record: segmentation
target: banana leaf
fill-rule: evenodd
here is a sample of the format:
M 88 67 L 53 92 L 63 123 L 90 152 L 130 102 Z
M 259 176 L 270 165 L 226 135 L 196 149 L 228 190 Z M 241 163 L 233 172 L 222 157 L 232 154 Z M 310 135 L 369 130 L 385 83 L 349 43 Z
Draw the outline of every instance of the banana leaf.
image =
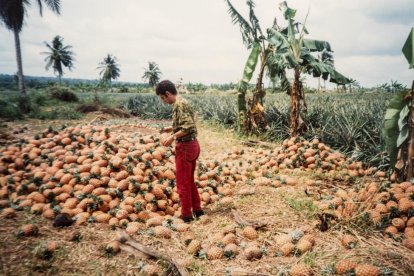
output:
M 284 1 L 279 4 L 279 8 L 283 13 L 284 17 L 286 20 L 293 19 L 295 16 L 296 12 L 297 11 L 288 7 L 286 1 Z
M 251 52 L 245 66 L 243 74 L 242 82 L 249 83 L 255 70 L 260 52 L 261 52 L 261 48 L 260 43 L 256 41 L 253 44 Z
M 402 109 L 409 104 L 404 100 L 407 93 L 405 90 L 399 93 L 391 100 L 387 110 L 386 111 L 384 119 L 384 126 L 382 131 L 386 145 L 387 151 L 390 157 L 390 161 L 391 167 L 394 167 L 396 162 L 398 150 L 397 142 L 400 146 L 402 144 L 401 139 L 402 141 L 405 135 L 404 132 L 400 137 L 400 129 L 398 123 Z M 408 130 L 407 132 L 407 138 L 408 136 Z
M 402 51 L 408 62 L 410 66 L 409 67 L 410 69 L 414 68 L 414 28 L 412 28 L 408 37 L 403 47 Z
M 312 52 L 318 51 L 319 52 L 323 51 L 325 49 L 330 52 L 332 52 L 329 42 L 320 40 L 304 39 L 303 40 L 303 47 L 305 47 L 311 51 Z

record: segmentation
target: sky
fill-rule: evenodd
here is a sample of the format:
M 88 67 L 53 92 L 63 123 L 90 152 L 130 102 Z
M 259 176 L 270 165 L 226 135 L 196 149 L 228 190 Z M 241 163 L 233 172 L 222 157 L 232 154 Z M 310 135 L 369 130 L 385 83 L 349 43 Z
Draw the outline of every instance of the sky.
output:
M 114 55 L 118 60 L 121 70 L 120 81 L 143 82 L 142 76 L 149 61 L 157 62 L 163 74 L 161 78 L 176 81 L 182 77 L 184 83 L 199 82 L 206 84 L 236 82 L 240 81 L 249 50 L 243 45 L 239 25 L 232 25 L 225 0 L 61 0 L 61 13 L 59 17 L 45 8 L 41 18 L 35 1 L 32 0 L 21 36 L 24 75 L 36 76 L 54 76 L 53 70 L 46 71 L 43 52 L 47 51 L 44 42 L 51 42 L 55 35 L 63 36 L 65 45 L 72 45 L 75 53 L 75 67 L 72 72 L 64 69 L 64 77 L 90 79 L 99 79 L 98 65 L 108 53 Z M 414 79 L 414 69 L 408 70 L 408 64 L 401 51 L 411 29 L 414 25 L 414 0 L 288 0 L 288 5 L 292 8 L 297 9 L 296 20 L 303 22 L 308 12 L 306 24 L 309 34 L 307 38 L 329 41 L 333 50 L 336 69 L 346 76 L 355 79 L 364 87 L 372 87 L 395 80 L 409 87 Z M 0 74 L 13 74 L 17 71 L 13 33 L 0 25 Z M 278 7 L 280 0 L 256 0 L 256 14 L 263 30 L 271 26 L 275 17 L 279 25 L 287 26 Z M 248 10 L 245 0 L 231 0 L 233 4 L 247 20 Z M 309 86 L 316 86 L 316 81 L 309 75 L 306 79 Z

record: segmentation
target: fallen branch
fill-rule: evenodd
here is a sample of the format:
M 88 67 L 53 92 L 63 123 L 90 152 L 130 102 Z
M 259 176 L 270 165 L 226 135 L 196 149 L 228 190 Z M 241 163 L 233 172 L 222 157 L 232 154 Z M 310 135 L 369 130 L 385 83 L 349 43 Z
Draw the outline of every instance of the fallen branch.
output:
M 248 271 L 243 269 L 232 269 L 227 268 L 223 270 L 220 271 L 225 275 L 230 275 L 247 276 L 269 276 L 271 275 L 267 274 L 251 272 Z
M 251 226 L 257 229 L 258 228 L 266 227 L 267 223 L 265 223 L 254 221 L 249 221 L 243 218 L 239 211 L 235 209 L 232 209 L 232 213 L 236 222 L 237 223 L 241 226 L 243 227 L 246 226 Z
M 120 231 L 117 236 L 117 240 L 121 243 L 121 250 L 123 244 L 131 248 L 124 247 L 127 251 L 133 254 L 138 253 L 134 251 L 138 251 L 140 253 L 156 259 L 162 260 L 168 263 L 168 267 L 166 275 L 177 276 L 186 276 L 188 275 L 187 271 L 173 260 L 167 256 L 139 243 L 134 240 L 124 231 Z

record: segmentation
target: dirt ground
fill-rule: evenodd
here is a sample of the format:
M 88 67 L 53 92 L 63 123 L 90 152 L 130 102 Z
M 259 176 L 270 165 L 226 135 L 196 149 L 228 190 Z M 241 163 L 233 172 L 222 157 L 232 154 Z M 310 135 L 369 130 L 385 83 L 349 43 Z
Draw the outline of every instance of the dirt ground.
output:
M 236 208 L 245 219 L 267 224 L 258 230 L 259 237 L 256 241 L 264 253 L 262 259 L 250 261 L 242 254 L 232 259 L 209 260 L 193 257 L 186 253 L 186 249 L 181 239 L 182 234 L 173 231 L 172 239 L 161 239 L 150 236 L 144 228 L 131 238 L 176 260 L 190 259 L 191 263 L 187 268 L 189 275 L 287 275 L 290 268 L 295 264 L 304 263 L 312 269 L 314 275 L 337 275 L 329 273 L 328 268 L 342 258 L 350 258 L 360 263 L 368 263 L 383 268 L 389 268 L 396 275 L 414 275 L 414 254 L 392 240 L 385 240 L 378 231 L 370 231 L 369 235 L 357 225 L 334 223 L 328 231 L 322 232 L 319 226 L 321 222 L 315 214 L 303 204 L 313 199 L 306 191 L 306 180 L 317 179 L 324 184 L 335 184 L 330 180 L 311 173 L 304 173 L 296 176 L 299 180 L 298 185 L 277 187 L 257 186 L 253 194 L 244 196 L 238 194 L 239 189 L 252 187 L 247 183 L 233 190 L 233 205 L 213 208 L 205 207 L 210 220 L 192 222 L 190 228 L 200 241 L 210 241 L 227 226 L 237 224 L 231 210 Z M 110 258 L 105 255 L 104 246 L 116 237 L 118 229 L 113 230 L 109 226 L 91 222 L 85 226 L 72 226 L 62 229 L 52 228 L 52 222 L 36 215 L 21 210 L 15 219 L 0 218 L 0 274 L 5 275 L 144 275 L 140 269 L 143 264 L 156 264 L 162 271 L 166 265 L 161 261 L 148 259 L 123 251 Z M 4 145 L 35 134 L 50 125 L 58 129 L 62 124 L 73 125 L 87 123 L 107 126 L 117 135 L 128 133 L 157 134 L 160 125 L 169 125 L 168 121 L 145 121 L 137 119 L 118 119 L 99 114 L 91 114 L 83 120 L 74 122 L 50 121 L 25 121 L 14 123 L 2 122 L 0 128 L 0 142 Z M 200 158 L 201 162 L 211 161 L 226 162 L 230 153 L 235 150 L 249 150 L 245 140 L 238 138 L 232 131 L 203 124 L 199 128 L 199 139 L 202 150 Z M 314 233 L 316 242 L 312 250 L 300 256 L 280 257 L 276 251 L 276 239 L 278 235 L 289 233 L 296 229 Z M 39 234 L 34 237 L 20 238 L 16 235 L 18 227 L 27 223 L 34 223 L 39 226 Z M 50 241 L 56 241 L 60 246 L 50 259 L 38 258 L 38 248 Z M 358 237 L 358 245 L 353 249 L 347 249 L 342 246 L 339 237 L 344 233 L 351 233 Z M 238 229 L 236 233 L 241 247 L 247 244 Z M 71 241 L 75 232 L 81 235 L 80 241 Z M 276 145 L 266 144 L 271 147 Z

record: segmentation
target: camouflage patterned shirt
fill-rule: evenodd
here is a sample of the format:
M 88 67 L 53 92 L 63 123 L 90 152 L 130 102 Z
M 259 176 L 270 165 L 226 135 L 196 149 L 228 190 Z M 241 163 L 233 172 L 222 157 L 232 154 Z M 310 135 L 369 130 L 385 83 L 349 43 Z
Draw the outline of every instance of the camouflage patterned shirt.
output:
M 188 135 L 189 134 L 196 136 L 197 132 L 195 116 L 194 111 L 192 107 L 188 102 L 188 101 L 183 98 L 178 96 L 173 106 L 173 132 L 175 133 L 181 130 Z

